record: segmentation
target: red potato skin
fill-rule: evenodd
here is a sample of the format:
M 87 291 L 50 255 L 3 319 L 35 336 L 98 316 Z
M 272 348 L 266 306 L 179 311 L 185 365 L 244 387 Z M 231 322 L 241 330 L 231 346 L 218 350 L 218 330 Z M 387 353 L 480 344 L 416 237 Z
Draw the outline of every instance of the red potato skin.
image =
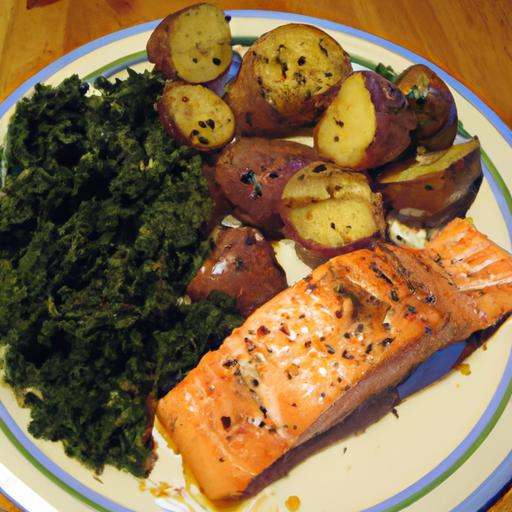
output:
M 418 121 L 418 125 L 415 133 L 416 143 L 430 151 L 436 151 L 448 148 L 452 145 L 457 133 L 458 116 L 455 101 L 449 89 L 442 79 L 434 71 L 422 64 L 416 64 L 408 68 L 396 79 L 395 83 L 405 95 L 411 92 L 413 86 L 426 88 L 424 101 L 418 102 L 412 97 L 408 97 L 409 106 L 415 111 Z
M 171 14 L 164 18 L 152 33 L 146 45 L 146 50 L 149 62 L 153 63 L 156 69 L 162 73 L 167 79 L 178 79 L 178 74 L 169 56 L 169 48 L 168 43 L 169 37 L 169 33 L 172 29 L 174 21 L 179 15 L 186 11 L 190 7 L 186 7 Z
M 237 307 L 242 315 L 247 316 L 279 292 L 287 287 L 286 275 L 277 262 L 271 245 L 258 230 L 248 227 L 243 228 L 222 228 L 217 237 L 213 251 L 188 286 L 187 293 L 194 301 L 206 298 L 214 290 L 221 291 L 235 298 L 237 302 Z M 214 271 L 214 266 L 223 265 L 222 271 Z
M 209 222 L 207 228 L 209 234 L 216 227 L 224 217 L 233 211 L 233 205 L 227 198 L 218 184 L 215 180 L 215 164 L 212 162 L 203 162 L 202 169 L 204 175 L 206 179 L 210 196 L 213 202 L 213 206 Z
M 230 84 L 225 99 L 232 109 L 235 115 L 237 130 L 241 135 L 252 136 L 283 136 L 289 134 L 299 127 L 313 125 L 338 93 L 341 82 L 320 95 L 314 95 L 297 105 L 290 104 L 287 113 L 279 113 L 266 99 L 266 92 L 259 82 L 255 72 L 256 51 L 259 44 L 264 41 L 268 33 L 260 37 L 244 55 L 240 71 L 236 79 Z M 345 61 L 339 64 L 350 72 L 351 68 L 350 57 L 345 52 Z M 318 30 L 311 26 L 312 30 Z M 322 32 L 325 37 L 329 36 Z
M 380 184 L 379 187 L 388 207 L 395 211 L 398 219 L 408 224 L 423 227 L 436 227 L 442 225 L 456 217 L 464 216 L 474 200 L 478 191 L 483 178 L 480 157 L 480 150 L 477 149 L 454 163 L 446 170 L 426 175 L 417 179 L 403 182 Z M 385 170 L 395 172 L 397 168 L 406 169 L 414 161 L 414 157 L 410 157 L 402 161 L 391 164 Z M 400 212 L 412 207 L 423 212 L 423 215 L 417 216 L 408 215 Z
M 255 138 L 242 138 L 225 147 L 218 160 L 215 172 L 215 179 L 229 201 L 235 205 L 236 209 L 234 214 L 245 222 L 261 228 L 268 232 L 276 232 L 283 226 L 279 213 L 279 208 L 282 190 L 290 177 L 307 164 L 319 159 L 315 151 L 310 147 L 294 142 L 253 137 Z M 254 194 L 254 185 L 243 182 L 240 178 L 251 169 L 255 174 L 257 180 L 261 187 L 261 195 Z
M 364 170 L 379 166 L 394 160 L 408 148 L 411 142 L 410 132 L 416 128 L 417 122 L 415 114 L 408 106 L 407 100 L 400 90 L 395 85 L 373 71 L 362 71 L 366 87 L 369 92 L 376 111 L 376 131 L 374 139 L 367 149 L 365 159 L 357 166 L 357 170 Z

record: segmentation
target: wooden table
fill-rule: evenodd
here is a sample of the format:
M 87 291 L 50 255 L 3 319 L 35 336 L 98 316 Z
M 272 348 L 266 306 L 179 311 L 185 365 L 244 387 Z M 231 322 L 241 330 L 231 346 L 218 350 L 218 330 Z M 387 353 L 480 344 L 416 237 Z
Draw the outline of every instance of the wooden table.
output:
M 512 31 L 511 0 L 218 0 L 214 2 L 224 8 L 281 10 L 328 18 L 372 33 L 404 46 L 429 59 L 454 76 L 474 91 L 512 128 L 512 103 L 510 91 L 512 80 Z M 113 31 L 146 21 L 157 19 L 194 1 L 187 0 L 27 0 L 31 3 L 42 4 L 52 1 L 56 3 L 26 10 L 26 0 L 0 0 L 0 100 L 32 74 L 63 54 L 84 43 Z
M 294 12 L 329 19 L 367 31 L 399 44 L 429 59 L 454 76 L 480 96 L 512 128 L 512 103 L 510 89 L 512 81 L 512 31 L 511 0 L 217 0 L 216 4 L 226 9 L 263 9 Z M 0 101 L 26 79 L 47 64 L 76 47 L 108 33 L 143 22 L 156 19 L 194 2 L 186 0 L 27 0 L 39 6 L 27 10 L 25 0 L 0 0 Z M 499 507 L 499 511 L 512 510 L 512 496 L 510 491 Z M 9 508 L 4 503 L 0 494 L 0 507 Z

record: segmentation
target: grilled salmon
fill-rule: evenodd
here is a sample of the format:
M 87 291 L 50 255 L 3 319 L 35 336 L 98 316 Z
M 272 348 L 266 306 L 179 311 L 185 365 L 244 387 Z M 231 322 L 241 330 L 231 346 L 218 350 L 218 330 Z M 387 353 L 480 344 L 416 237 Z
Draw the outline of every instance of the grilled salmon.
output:
M 286 454 L 339 424 L 357 409 L 383 392 L 399 384 L 416 366 L 438 350 L 495 324 L 512 311 L 512 257 L 463 220 L 458 219 L 451 222 L 424 250 L 406 249 L 384 243 L 333 258 L 313 271 L 308 277 L 282 292 L 259 308 L 214 351 L 206 354 L 195 369 L 158 403 L 157 415 L 207 496 L 212 499 L 241 498 L 260 476 Z

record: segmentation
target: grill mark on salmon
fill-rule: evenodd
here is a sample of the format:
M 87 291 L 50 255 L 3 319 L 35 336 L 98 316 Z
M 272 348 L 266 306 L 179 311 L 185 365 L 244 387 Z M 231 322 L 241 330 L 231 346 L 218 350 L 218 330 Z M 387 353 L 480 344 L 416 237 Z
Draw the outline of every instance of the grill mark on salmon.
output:
M 282 458 L 293 460 L 290 450 L 310 446 L 367 404 L 376 396 L 397 385 L 420 363 L 437 350 L 494 325 L 512 310 L 512 258 L 465 221 L 458 219 L 448 225 L 425 250 L 405 249 L 383 243 L 334 258 L 314 270 L 310 276 L 284 291 L 262 306 L 225 340 L 219 350 L 206 354 L 197 367 L 158 403 L 158 418 L 173 440 L 207 496 L 212 499 L 237 498 L 260 487 Z

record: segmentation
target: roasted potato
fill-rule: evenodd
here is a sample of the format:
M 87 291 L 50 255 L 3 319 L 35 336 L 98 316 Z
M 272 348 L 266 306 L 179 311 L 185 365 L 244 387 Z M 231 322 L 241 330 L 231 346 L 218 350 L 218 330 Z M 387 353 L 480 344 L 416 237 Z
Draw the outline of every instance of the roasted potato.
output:
M 213 5 L 202 3 L 187 7 L 168 16 L 158 25 L 149 38 L 146 49 L 149 61 L 155 64 L 155 68 L 160 71 L 169 79 L 180 79 L 190 83 L 204 83 L 215 79 L 224 73 L 230 65 L 232 56 L 230 24 L 225 19 L 223 11 Z
M 281 205 L 281 213 L 284 223 L 283 234 L 302 245 L 314 255 L 330 257 L 366 245 L 373 236 L 383 234 L 385 229 L 381 195 L 372 192 L 367 179 L 363 173 L 356 173 L 343 170 L 332 164 L 318 161 L 308 165 L 294 175 L 287 183 L 283 190 Z
M 410 107 L 416 114 L 418 124 L 414 134 L 417 144 L 424 147 L 430 151 L 435 151 L 448 148 L 452 145 L 456 136 L 458 116 L 454 98 L 447 86 L 434 71 L 422 64 L 416 64 L 408 68 L 400 74 L 395 83 L 407 98 Z
M 318 123 L 314 132 L 314 144 L 319 154 L 345 168 L 356 170 L 365 170 L 382 165 L 398 157 L 411 144 L 410 133 L 416 126 L 416 117 L 409 107 L 406 98 L 396 86 L 381 76 L 371 71 L 357 71 L 346 78 L 339 92 Z
M 476 137 L 467 142 L 453 146 L 447 150 L 416 155 L 387 166 L 377 178 L 377 183 L 383 195 L 385 203 L 393 210 L 398 219 L 412 226 L 427 227 L 435 227 L 443 224 L 455 217 L 464 215 L 471 205 L 477 193 L 482 180 L 482 171 L 480 157 L 480 144 Z
M 284 272 L 277 262 L 271 245 L 256 228 L 245 227 L 243 228 L 222 228 L 216 238 L 215 247 L 210 256 L 199 270 L 188 286 L 187 291 L 192 300 L 198 300 L 206 298 L 212 291 L 217 290 L 236 298 L 238 309 L 245 317 L 276 294 L 287 287 L 286 277 Z
M 283 226 L 279 214 L 279 205 L 283 188 L 289 178 L 306 164 L 319 158 L 312 148 L 295 142 L 260 138 L 241 138 L 223 150 L 217 162 L 215 178 L 225 195 L 236 208 L 235 215 L 245 222 L 262 228 L 269 232 L 274 232 Z
M 167 81 L 164 91 L 157 104 L 160 119 L 163 126 L 168 133 L 180 143 L 189 145 L 201 151 L 208 151 L 222 147 L 231 141 L 235 132 L 235 124 L 233 112 L 223 100 L 213 92 L 200 85 L 193 85 L 179 82 Z
M 203 174 L 207 181 L 209 194 L 213 202 L 213 206 L 207 228 L 209 234 L 218 225 L 225 216 L 232 212 L 234 207 L 224 194 L 221 188 L 215 179 L 215 162 L 204 161 L 202 166 Z
M 312 26 L 300 24 L 288 24 L 279 27 L 261 36 L 249 49 L 244 57 L 238 77 L 229 87 L 226 99 L 234 111 L 239 131 L 245 135 L 256 135 L 273 136 L 286 134 L 298 127 L 314 123 L 318 118 L 336 93 L 342 81 L 351 72 L 351 64 L 348 56 L 337 42 L 322 30 Z

